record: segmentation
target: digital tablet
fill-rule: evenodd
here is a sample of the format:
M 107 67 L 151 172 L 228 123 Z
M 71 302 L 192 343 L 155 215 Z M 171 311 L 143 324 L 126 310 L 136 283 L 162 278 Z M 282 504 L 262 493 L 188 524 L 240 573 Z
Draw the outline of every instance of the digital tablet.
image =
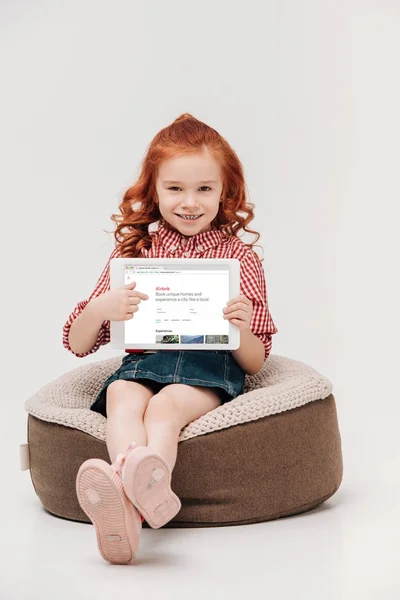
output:
M 120 288 L 131 282 L 136 282 L 135 290 L 145 293 L 149 298 L 140 302 L 133 318 L 125 321 L 110 321 L 110 340 L 112 348 L 122 348 L 126 350 L 232 350 L 240 347 L 240 330 L 223 317 L 223 309 L 229 301 L 240 294 L 240 263 L 238 259 L 226 259 L 120 258 L 113 258 L 110 262 L 110 288 Z

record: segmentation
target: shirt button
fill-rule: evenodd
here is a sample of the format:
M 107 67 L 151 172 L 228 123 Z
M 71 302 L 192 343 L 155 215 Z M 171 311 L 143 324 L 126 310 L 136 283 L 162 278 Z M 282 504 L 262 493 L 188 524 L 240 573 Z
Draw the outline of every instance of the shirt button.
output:
M 198 248 L 199 251 L 201 251 L 205 248 L 204 247 L 203 245 L 199 245 Z
M 184 237 L 181 241 L 181 245 L 184 246 L 186 246 L 188 242 L 189 241 L 185 238 Z
M 171 245 L 170 248 L 170 249 L 172 252 L 176 250 L 176 246 L 175 245 Z
M 186 251 L 188 252 L 184 252 L 183 254 L 185 257 L 189 257 L 190 256 L 190 252 Z

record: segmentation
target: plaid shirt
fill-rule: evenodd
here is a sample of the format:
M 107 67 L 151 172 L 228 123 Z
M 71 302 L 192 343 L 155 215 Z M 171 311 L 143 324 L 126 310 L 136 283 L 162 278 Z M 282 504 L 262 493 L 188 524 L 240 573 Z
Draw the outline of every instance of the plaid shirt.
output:
M 252 301 L 253 307 L 253 313 L 250 327 L 252 332 L 264 343 L 266 359 L 270 353 L 272 344 L 272 335 L 278 331 L 273 321 L 268 308 L 266 285 L 262 264 L 257 254 L 249 248 L 236 236 L 224 235 L 218 228 L 189 237 L 185 237 L 177 231 L 168 228 L 160 224 L 157 230 L 149 232 L 152 237 L 152 246 L 141 251 L 143 257 L 156 258 L 235 258 L 240 261 L 240 293 Z M 115 247 L 112 252 L 89 298 L 78 303 L 68 318 L 63 328 L 63 346 L 78 357 L 83 357 L 95 352 L 110 341 L 110 321 L 106 320 L 102 323 L 97 340 L 92 349 L 84 353 L 74 353 L 69 344 L 69 333 L 71 325 L 91 300 L 110 289 L 110 273 L 109 266 L 111 258 L 120 257 L 119 247 Z

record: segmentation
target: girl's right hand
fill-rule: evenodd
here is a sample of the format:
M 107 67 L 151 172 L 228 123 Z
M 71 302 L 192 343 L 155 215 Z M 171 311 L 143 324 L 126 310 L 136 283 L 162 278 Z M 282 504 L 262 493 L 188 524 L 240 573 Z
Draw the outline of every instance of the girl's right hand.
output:
M 132 319 L 134 315 L 139 309 L 138 305 L 141 301 L 149 298 L 146 294 L 134 289 L 136 286 L 136 282 L 132 282 L 120 288 L 112 289 L 91 300 L 97 305 L 97 309 L 102 316 L 103 320 L 118 321 L 123 321 Z

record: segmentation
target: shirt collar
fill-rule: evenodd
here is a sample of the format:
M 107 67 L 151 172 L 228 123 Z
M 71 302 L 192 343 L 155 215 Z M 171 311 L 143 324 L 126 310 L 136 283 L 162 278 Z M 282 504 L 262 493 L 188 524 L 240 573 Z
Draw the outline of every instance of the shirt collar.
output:
M 179 247 L 200 252 L 207 250 L 209 248 L 217 246 L 222 242 L 223 236 L 222 232 L 216 228 L 191 236 L 184 236 L 178 231 L 160 222 L 157 229 L 151 234 L 157 236 L 160 242 L 165 249 L 171 252 L 173 252 Z

